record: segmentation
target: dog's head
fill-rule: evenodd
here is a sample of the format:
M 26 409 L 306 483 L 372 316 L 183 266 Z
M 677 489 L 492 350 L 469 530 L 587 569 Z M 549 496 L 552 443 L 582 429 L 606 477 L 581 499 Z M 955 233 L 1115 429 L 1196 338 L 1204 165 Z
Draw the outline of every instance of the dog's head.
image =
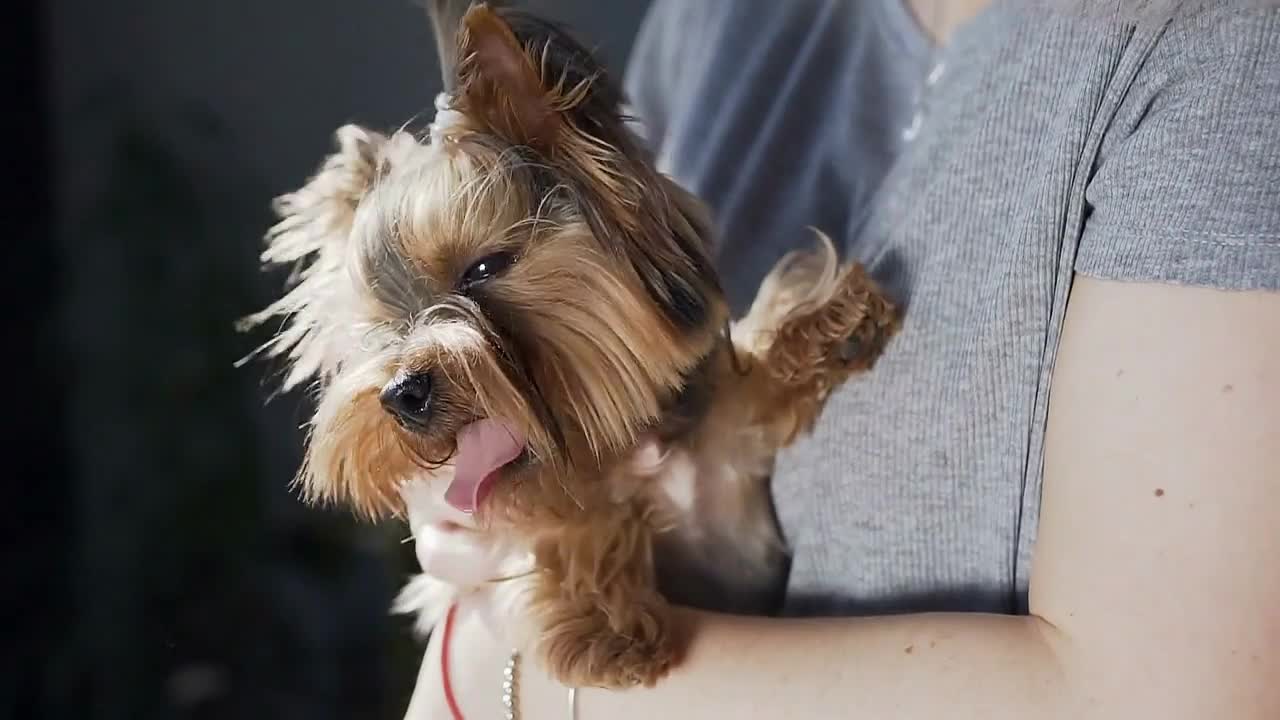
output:
M 657 171 L 620 114 L 620 94 L 588 52 L 561 31 L 533 17 L 476 6 L 464 16 L 457 39 L 454 83 L 425 139 L 401 132 L 386 136 L 351 126 L 338 131 L 339 149 L 305 187 L 277 201 L 282 221 L 270 232 L 264 262 L 296 264 L 294 282 L 284 297 L 250 320 L 284 319 L 280 332 L 264 349 L 291 362 L 285 388 L 314 380 L 318 398 L 300 480 L 309 499 L 345 502 L 374 517 L 399 510 L 398 485 L 426 468 L 452 466 L 449 503 L 472 512 L 487 495 L 501 508 L 574 499 L 564 479 L 628 449 L 711 349 L 726 319 L 726 307 L 709 259 L 709 224 L 698 202 Z

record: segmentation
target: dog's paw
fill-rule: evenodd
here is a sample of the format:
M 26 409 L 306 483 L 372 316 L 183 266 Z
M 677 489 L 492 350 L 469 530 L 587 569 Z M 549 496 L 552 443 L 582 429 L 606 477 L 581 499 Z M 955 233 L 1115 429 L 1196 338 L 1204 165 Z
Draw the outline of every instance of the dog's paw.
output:
M 659 599 L 649 602 L 628 602 L 624 608 L 607 608 L 598 602 L 584 599 L 561 608 L 546 629 L 539 649 L 546 668 L 557 681 L 569 687 L 600 687 L 610 689 L 622 689 L 638 686 L 652 686 L 665 675 L 676 659 L 676 649 L 670 628 L 669 607 Z
M 851 264 L 842 271 L 842 288 L 822 310 L 834 316 L 834 324 L 840 328 L 843 336 L 831 343 L 827 356 L 838 368 L 851 372 L 868 369 L 872 366 L 898 327 L 897 311 L 893 304 L 859 264 Z
M 769 349 L 765 364 L 774 377 L 787 386 L 804 388 L 814 385 L 824 389 L 839 384 L 847 375 L 871 366 L 897 327 L 897 318 L 893 305 L 859 264 L 851 263 L 832 276 L 822 290 L 820 303 L 799 307 L 783 320 Z

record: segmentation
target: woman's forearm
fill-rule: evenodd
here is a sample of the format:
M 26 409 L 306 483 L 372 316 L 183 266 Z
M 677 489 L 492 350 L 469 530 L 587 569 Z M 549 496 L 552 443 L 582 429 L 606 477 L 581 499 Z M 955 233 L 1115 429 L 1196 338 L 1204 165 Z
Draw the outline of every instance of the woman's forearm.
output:
M 767 620 L 690 612 L 681 615 L 692 638 L 687 657 L 655 688 L 616 692 L 588 688 L 578 692 L 578 720 L 678 718 L 890 718 L 901 720 L 948 718 L 1019 719 L 1082 717 L 1058 657 L 1053 627 L 1038 618 L 969 614 L 931 614 L 857 619 Z M 539 674 L 526 688 L 527 718 L 568 718 L 565 691 Z

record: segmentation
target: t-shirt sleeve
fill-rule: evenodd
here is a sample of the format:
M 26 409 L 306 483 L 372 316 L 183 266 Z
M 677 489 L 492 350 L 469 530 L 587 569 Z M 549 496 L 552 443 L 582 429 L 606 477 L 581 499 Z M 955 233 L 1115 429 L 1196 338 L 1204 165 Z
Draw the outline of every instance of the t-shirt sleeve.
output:
M 1089 211 L 1076 259 L 1077 273 L 1093 277 L 1239 289 L 1280 290 L 1280 10 L 1213 10 L 1174 20 L 1156 43 L 1117 111 L 1085 193 Z

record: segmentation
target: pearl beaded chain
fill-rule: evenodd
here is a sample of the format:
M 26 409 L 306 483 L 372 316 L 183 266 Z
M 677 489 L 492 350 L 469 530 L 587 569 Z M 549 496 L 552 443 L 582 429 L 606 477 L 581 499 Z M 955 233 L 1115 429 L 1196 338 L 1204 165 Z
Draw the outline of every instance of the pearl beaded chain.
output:
M 519 720 L 518 701 L 519 686 L 517 673 L 519 661 L 519 650 L 512 650 L 503 670 L 502 694 L 501 698 L 505 711 L 505 720 Z

